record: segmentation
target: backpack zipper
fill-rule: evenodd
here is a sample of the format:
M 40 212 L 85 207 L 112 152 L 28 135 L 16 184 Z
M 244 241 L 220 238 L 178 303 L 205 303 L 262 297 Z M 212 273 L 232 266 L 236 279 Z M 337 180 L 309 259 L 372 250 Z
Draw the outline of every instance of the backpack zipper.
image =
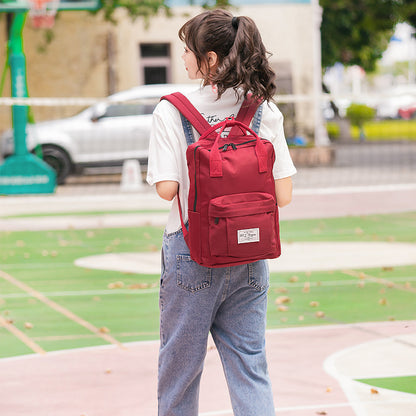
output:
M 219 151 L 220 150 L 224 152 L 228 150 L 228 147 L 230 147 L 234 150 L 237 150 L 237 146 L 239 146 L 251 143 L 257 140 L 255 139 L 254 139 L 241 143 L 236 144 L 234 143 L 228 143 L 220 147 L 219 146 Z

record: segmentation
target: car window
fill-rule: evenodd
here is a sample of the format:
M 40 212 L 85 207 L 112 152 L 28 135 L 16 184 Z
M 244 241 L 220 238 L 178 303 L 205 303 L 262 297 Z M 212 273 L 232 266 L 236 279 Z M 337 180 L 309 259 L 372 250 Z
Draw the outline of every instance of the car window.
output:
M 115 103 L 117 104 L 112 104 L 108 106 L 103 116 L 104 117 L 120 117 L 140 115 L 152 114 L 156 104 L 125 103 Z

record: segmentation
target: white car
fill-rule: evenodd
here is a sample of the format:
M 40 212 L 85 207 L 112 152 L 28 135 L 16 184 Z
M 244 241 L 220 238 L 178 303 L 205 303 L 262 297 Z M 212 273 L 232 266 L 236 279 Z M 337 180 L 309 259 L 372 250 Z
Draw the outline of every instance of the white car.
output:
M 34 152 L 36 147 L 40 144 L 44 160 L 56 170 L 58 183 L 63 184 L 67 176 L 76 169 L 84 167 L 101 166 L 114 166 L 121 165 L 125 159 L 137 159 L 143 162 L 147 162 L 152 113 L 161 96 L 177 91 L 185 93 L 199 88 L 194 84 L 160 84 L 140 86 L 117 93 L 71 117 L 62 119 L 40 122 L 32 125 L 28 124 L 26 141 L 29 152 Z M 0 154 L 4 159 L 14 153 L 13 130 L 8 130 L 0 137 Z

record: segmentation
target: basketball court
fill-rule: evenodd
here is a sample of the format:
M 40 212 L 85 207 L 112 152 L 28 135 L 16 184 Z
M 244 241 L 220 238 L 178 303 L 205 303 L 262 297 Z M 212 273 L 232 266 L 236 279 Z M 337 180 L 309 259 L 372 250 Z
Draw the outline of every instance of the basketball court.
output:
M 393 390 L 379 388 L 357 381 L 359 379 L 414 376 L 416 372 L 415 350 L 416 346 L 416 321 L 393 321 L 387 322 L 316 326 L 300 328 L 275 329 L 267 332 L 267 346 L 270 374 L 273 384 L 277 415 L 300 416 L 314 415 L 359 416 L 414 416 L 416 409 L 416 395 Z M 104 346 L 34 354 L 0 360 L 0 371 L 2 386 L 0 397 L 2 416 L 43 416 L 47 415 L 60 416 L 108 416 L 157 415 L 157 369 L 158 341 L 121 343 L 114 343 Z M 336 197 L 327 191 L 320 195 L 296 195 L 293 204 L 283 215 L 293 218 L 301 218 L 306 215 L 360 215 L 371 209 L 370 198 L 374 205 L 380 207 L 377 201 L 384 200 L 385 189 L 377 193 L 338 193 Z M 212 416 L 233 415 L 220 362 L 214 344 L 210 340 L 201 387 L 200 416 Z M 415 190 L 396 190 L 395 197 L 381 207 L 386 212 L 399 210 L 396 204 L 402 194 L 407 196 L 406 210 L 414 210 L 414 199 L 409 197 Z M 29 227 L 29 220 L 35 228 L 42 228 L 40 218 L 7 220 L 10 228 Z M 67 227 L 69 219 L 50 217 L 48 226 Z M 19 200 L 8 199 L 7 205 L 14 211 L 13 204 L 29 210 L 37 210 L 35 206 L 28 207 Z M 134 202 L 153 207 L 155 198 L 142 195 Z M 59 198 L 44 198 L 48 209 L 59 209 Z M 92 198 L 85 198 L 85 205 L 79 204 L 78 209 L 94 209 Z M 388 256 L 379 252 L 379 261 Z M 125 204 L 124 196 L 119 198 L 120 204 Z M 90 227 L 97 220 L 90 217 Z M 108 224 L 119 219 L 116 215 Z M 147 215 L 141 221 L 150 221 Z

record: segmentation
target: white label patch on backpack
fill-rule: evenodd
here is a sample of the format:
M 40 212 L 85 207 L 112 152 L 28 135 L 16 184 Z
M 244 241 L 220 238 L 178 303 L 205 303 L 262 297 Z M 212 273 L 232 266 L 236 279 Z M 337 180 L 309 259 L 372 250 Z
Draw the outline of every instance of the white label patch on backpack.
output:
M 259 228 L 252 228 L 250 229 L 245 229 L 239 230 L 237 231 L 238 235 L 238 244 L 250 243 L 254 242 L 258 242 L 260 241 Z

